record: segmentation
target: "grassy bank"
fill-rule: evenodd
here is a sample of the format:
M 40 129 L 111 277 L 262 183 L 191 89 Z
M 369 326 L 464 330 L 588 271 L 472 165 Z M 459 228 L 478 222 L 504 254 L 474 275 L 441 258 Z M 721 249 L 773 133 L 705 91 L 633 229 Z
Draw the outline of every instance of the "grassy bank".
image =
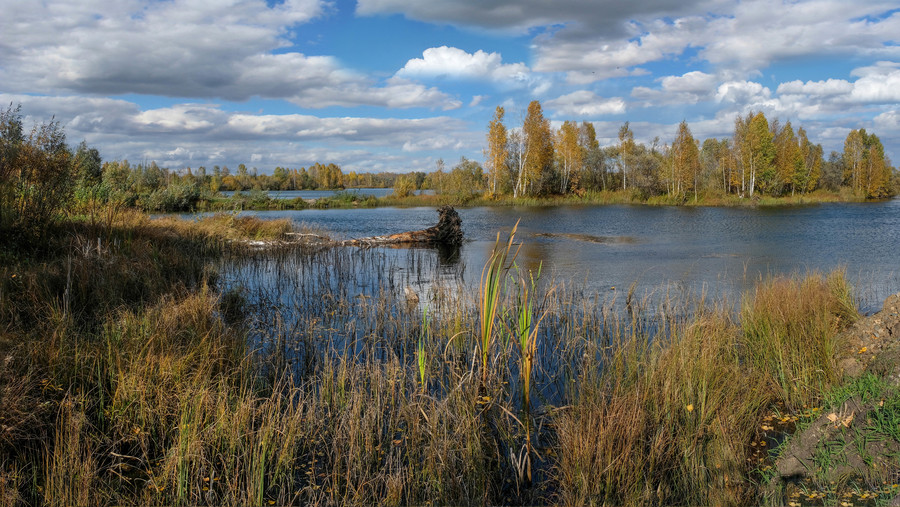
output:
M 780 197 L 762 196 L 744 198 L 731 194 L 702 193 L 697 196 L 687 195 L 674 197 L 666 195 L 648 197 L 632 191 L 612 190 L 614 191 L 593 191 L 564 195 L 555 195 L 536 197 L 488 196 L 459 199 L 451 195 L 418 195 L 401 198 L 390 196 L 378 200 L 379 205 L 398 206 L 431 206 L 445 204 L 468 206 L 548 206 L 571 205 L 608 205 L 631 204 L 641 205 L 739 207 L 768 206 L 788 206 L 840 202 L 861 202 L 865 200 L 845 191 L 838 193 L 819 190 L 811 193 Z
M 299 197 L 291 199 L 280 199 L 271 197 L 268 192 L 254 190 L 249 192 L 237 192 L 228 197 L 219 197 L 198 202 L 198 209 L 202 211 L 220 211 L 225 212 L 237 210 L 299 210 L 311 208 L 324 209 L 333 208 L 374 207 L 379 203 L 374 196 L 351 190 L 338 191 L 332 196 L 315 199 L 306 199 Z
M 280 248 L 263 252 L 247 249 L 241 239 L 280 238 L 290 225 L 224 215 L 197 222 L 169 219 L 160 221 L 129 213 L 116 215 L 103 224 L 64 223 L 39 255 L 12 258 L 0 271 L 0 492 L 3 503 L 224 505 L 556 503 L 569 504 L 752 504 L 761 500 L 760 473 L 751 458 L 755 433 L 773 406 L 792 412 L 817 401 L 842 379 L 835 363 L 846 350 L 838 332 L 857 317 L 849 286 L 841 273 L 765 280 L 735 308 L 723 302 L 635 299 L 625 314 L 613 302 L 561 285 L 547 286 L 508 265 L 514 256 L 499 254 L 478 291 L 437 281 L 415 303 L 392 277 L 391 260 L 374 250 Z

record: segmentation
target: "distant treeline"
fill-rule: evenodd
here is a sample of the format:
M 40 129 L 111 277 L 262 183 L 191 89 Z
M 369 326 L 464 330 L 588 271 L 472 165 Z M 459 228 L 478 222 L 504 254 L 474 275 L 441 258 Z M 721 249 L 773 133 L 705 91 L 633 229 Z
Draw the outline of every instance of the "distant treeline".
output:
M 358 188 L 392 188 L 399 177 L 409 176 L 392 173 L 344 173 L 338 165 L 317 163 L 307 168 L 294 169 L 278 167 L 269 175 L 240 163 L 234 173 L 226 166 L 187 168 L 176 171 L 160 167 L 154 162 L 133 165 L 125 160 L 101 163 L 98 175 L 94 180 L 100 187 L 100 194 L 114 196 L 128 205 L 151 211 L 177 211 L 197 208 L 199 201 L 209 201 L 220 198 L 219 191 L 250 191 L 250 196 L 258 196 L 267 191 L 319 190 L 338 190 Z M 413 180 L 421 184 L 425 177 L 423 172 L 418 179 Z
M 307 168 L 294 169 L 279 167 L 271 174 L 263 174 L 241 163 L 233 173 L 227 166 L 188 168 L 176 170 L 161 167 L 155 162 L 133 164 L 126 160 L 104 162 L 98 150 L 82 142 L 74 148 L 67 144 L 65 131 L 57 121 L 51 120 L 35 125 L 29 132 L 24 125 L 20 106 L 0 108 L 0 231 L 15 232 L 24 236 L 40 236 L 48 225 L 65 214 L 94 212 L 105 206 L 134 207 L 147 211 L 187 211 L 205 207 L 210 202 L 221 199 L 220 190 L 251 190 L 251 197 L 273 190 L 333 189 L 373 187 L 390 189 L 401 175 L 389 173 L 345 173 L 335 164 L 314 164 Z M 413 179 L 420 186 L 425 178 L 425 173 L 419 173 Z
M 327 164 L 316 163 L 307 168 L 302 167 L 298 169 L 277 166 L 271 175 L 259 172 L 256 168 L 248 168 L 242 162 L 234 173 L 226 166 L 215 165 L 211 169 L 201 166 L 195 169 L 187 168 L 181 172 L 216 191 L 226 190 L 230 191 L 258 189 L 263 190 L 329 190 L 349 188 L 392 188 L 399 174 L 394 173 L 362 173 L 350 172 L 345 174 L 339 166 L 332 163 Z
M 520 128 L 508 129 L 504 124 L 505 109 L 497 107 L 487 133 L 484 190 L 493 195 L 534 196 L 613 190 L 631 192 L 638 201 L 665 194 L 677 200 L 695 199 L 702 194 L 734 195 L 751 198 L 758 194 L 777 197 L 807 193 L 820 189 L 839 191 L 843 188 L 860 198 L 885 198 L 897 193 L 897 173 L 886 156 L 880 138 L 864 129 L 852 130 L 845 140 L 843 153 L 833 151 L 825 158 L 822 146 L 811 141 L 802 127 L 795 129 L 791 122 L 769 121 L 762 112 L 751 112 L 735 119 L 733 135 L 728 138 L 699 141 L 693 137 L 687 122 L 681 122 L 670 143 L 662 143 L 657 138 L 649 146 L 636 142 L 630 124 L 626 121 L 618 131 L 616 145 L 600 148 L 593 123 L 565 121 L 557 130 L 552 129 L 538 101 L 532 101 Z

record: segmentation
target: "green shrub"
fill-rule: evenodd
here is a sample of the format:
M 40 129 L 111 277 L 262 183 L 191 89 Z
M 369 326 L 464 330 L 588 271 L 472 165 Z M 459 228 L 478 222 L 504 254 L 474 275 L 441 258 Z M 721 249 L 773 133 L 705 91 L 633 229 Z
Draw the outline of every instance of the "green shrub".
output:
M 65 134 L 58 121 L 52 120 L 34 126 L 27 138 L 23 135 L 22 119 L 19 106 L 14 109 L 10 106 L 0 113 L 0 229 L 5 229 L 27 242 L 41 239 L 50 225 L 64 215 L 71 198 L 74 186 L 74 171 L 73 156 L 66 144 Z

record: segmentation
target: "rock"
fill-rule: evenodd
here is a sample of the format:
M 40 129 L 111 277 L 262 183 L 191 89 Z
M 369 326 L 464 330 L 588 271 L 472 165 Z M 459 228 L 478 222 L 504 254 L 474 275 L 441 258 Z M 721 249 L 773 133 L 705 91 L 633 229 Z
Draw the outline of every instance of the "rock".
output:
M 858 377 L 868 370 L 882 377 L 889 375 L 886 367 L 896 363 L 895 359 L 900 352 L 900 294 L 894 294 L 885 299 L 881 312 L 860 319 L 844 332 L 843 340 L 847 345 L 848 349 L 844 351 L 838 359 L 838 365 L 846 375 L 852 378 Z M 890 357 L 891 361 L 886 362 L 885 357 Z M 900 368 L 897 368 L 896 374 L 900 375 Z
M 786 480 L 802 476 L 806 473 L 807 468 L 800 459 L 795 456 L 791 455 L 789 456 L 785 456 L 784 459 L 779 460 L 777 464 L 777 471 L 780 477 Z
M 404 289 L 404 293 L 407 301 L 407 304 L 411 306 L 416 306 L 419 302 L 419 296 L 412 287 L 407 285 Z

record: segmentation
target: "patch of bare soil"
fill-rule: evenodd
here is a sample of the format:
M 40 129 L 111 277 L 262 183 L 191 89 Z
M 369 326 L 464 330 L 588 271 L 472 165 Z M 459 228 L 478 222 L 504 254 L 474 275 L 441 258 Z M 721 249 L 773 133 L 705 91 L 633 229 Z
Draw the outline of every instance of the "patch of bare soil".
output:
M 827 408 L 790 438 L 774 465 L 775 475 L 770 484 L 772 494 L 785 505 L 883 505 L 900 506 L 900 392 L 900 293 L 887 298 L 881 311 L 858 321 L 845 332 L 849 349 L 844 351 L 839 362 L 850 385 L 858 386 L 848 390 L 849 397 L 838 406 Z
M 851 348 L 841 361 L 841 366 L 849 377 L 859 377 L 864 371 L 869 371 L 889 381 L 895 385 L 900 385 L 900 293 L 887 298 L 881 311 L 868 317 L 861 319 L 846 331 Z

